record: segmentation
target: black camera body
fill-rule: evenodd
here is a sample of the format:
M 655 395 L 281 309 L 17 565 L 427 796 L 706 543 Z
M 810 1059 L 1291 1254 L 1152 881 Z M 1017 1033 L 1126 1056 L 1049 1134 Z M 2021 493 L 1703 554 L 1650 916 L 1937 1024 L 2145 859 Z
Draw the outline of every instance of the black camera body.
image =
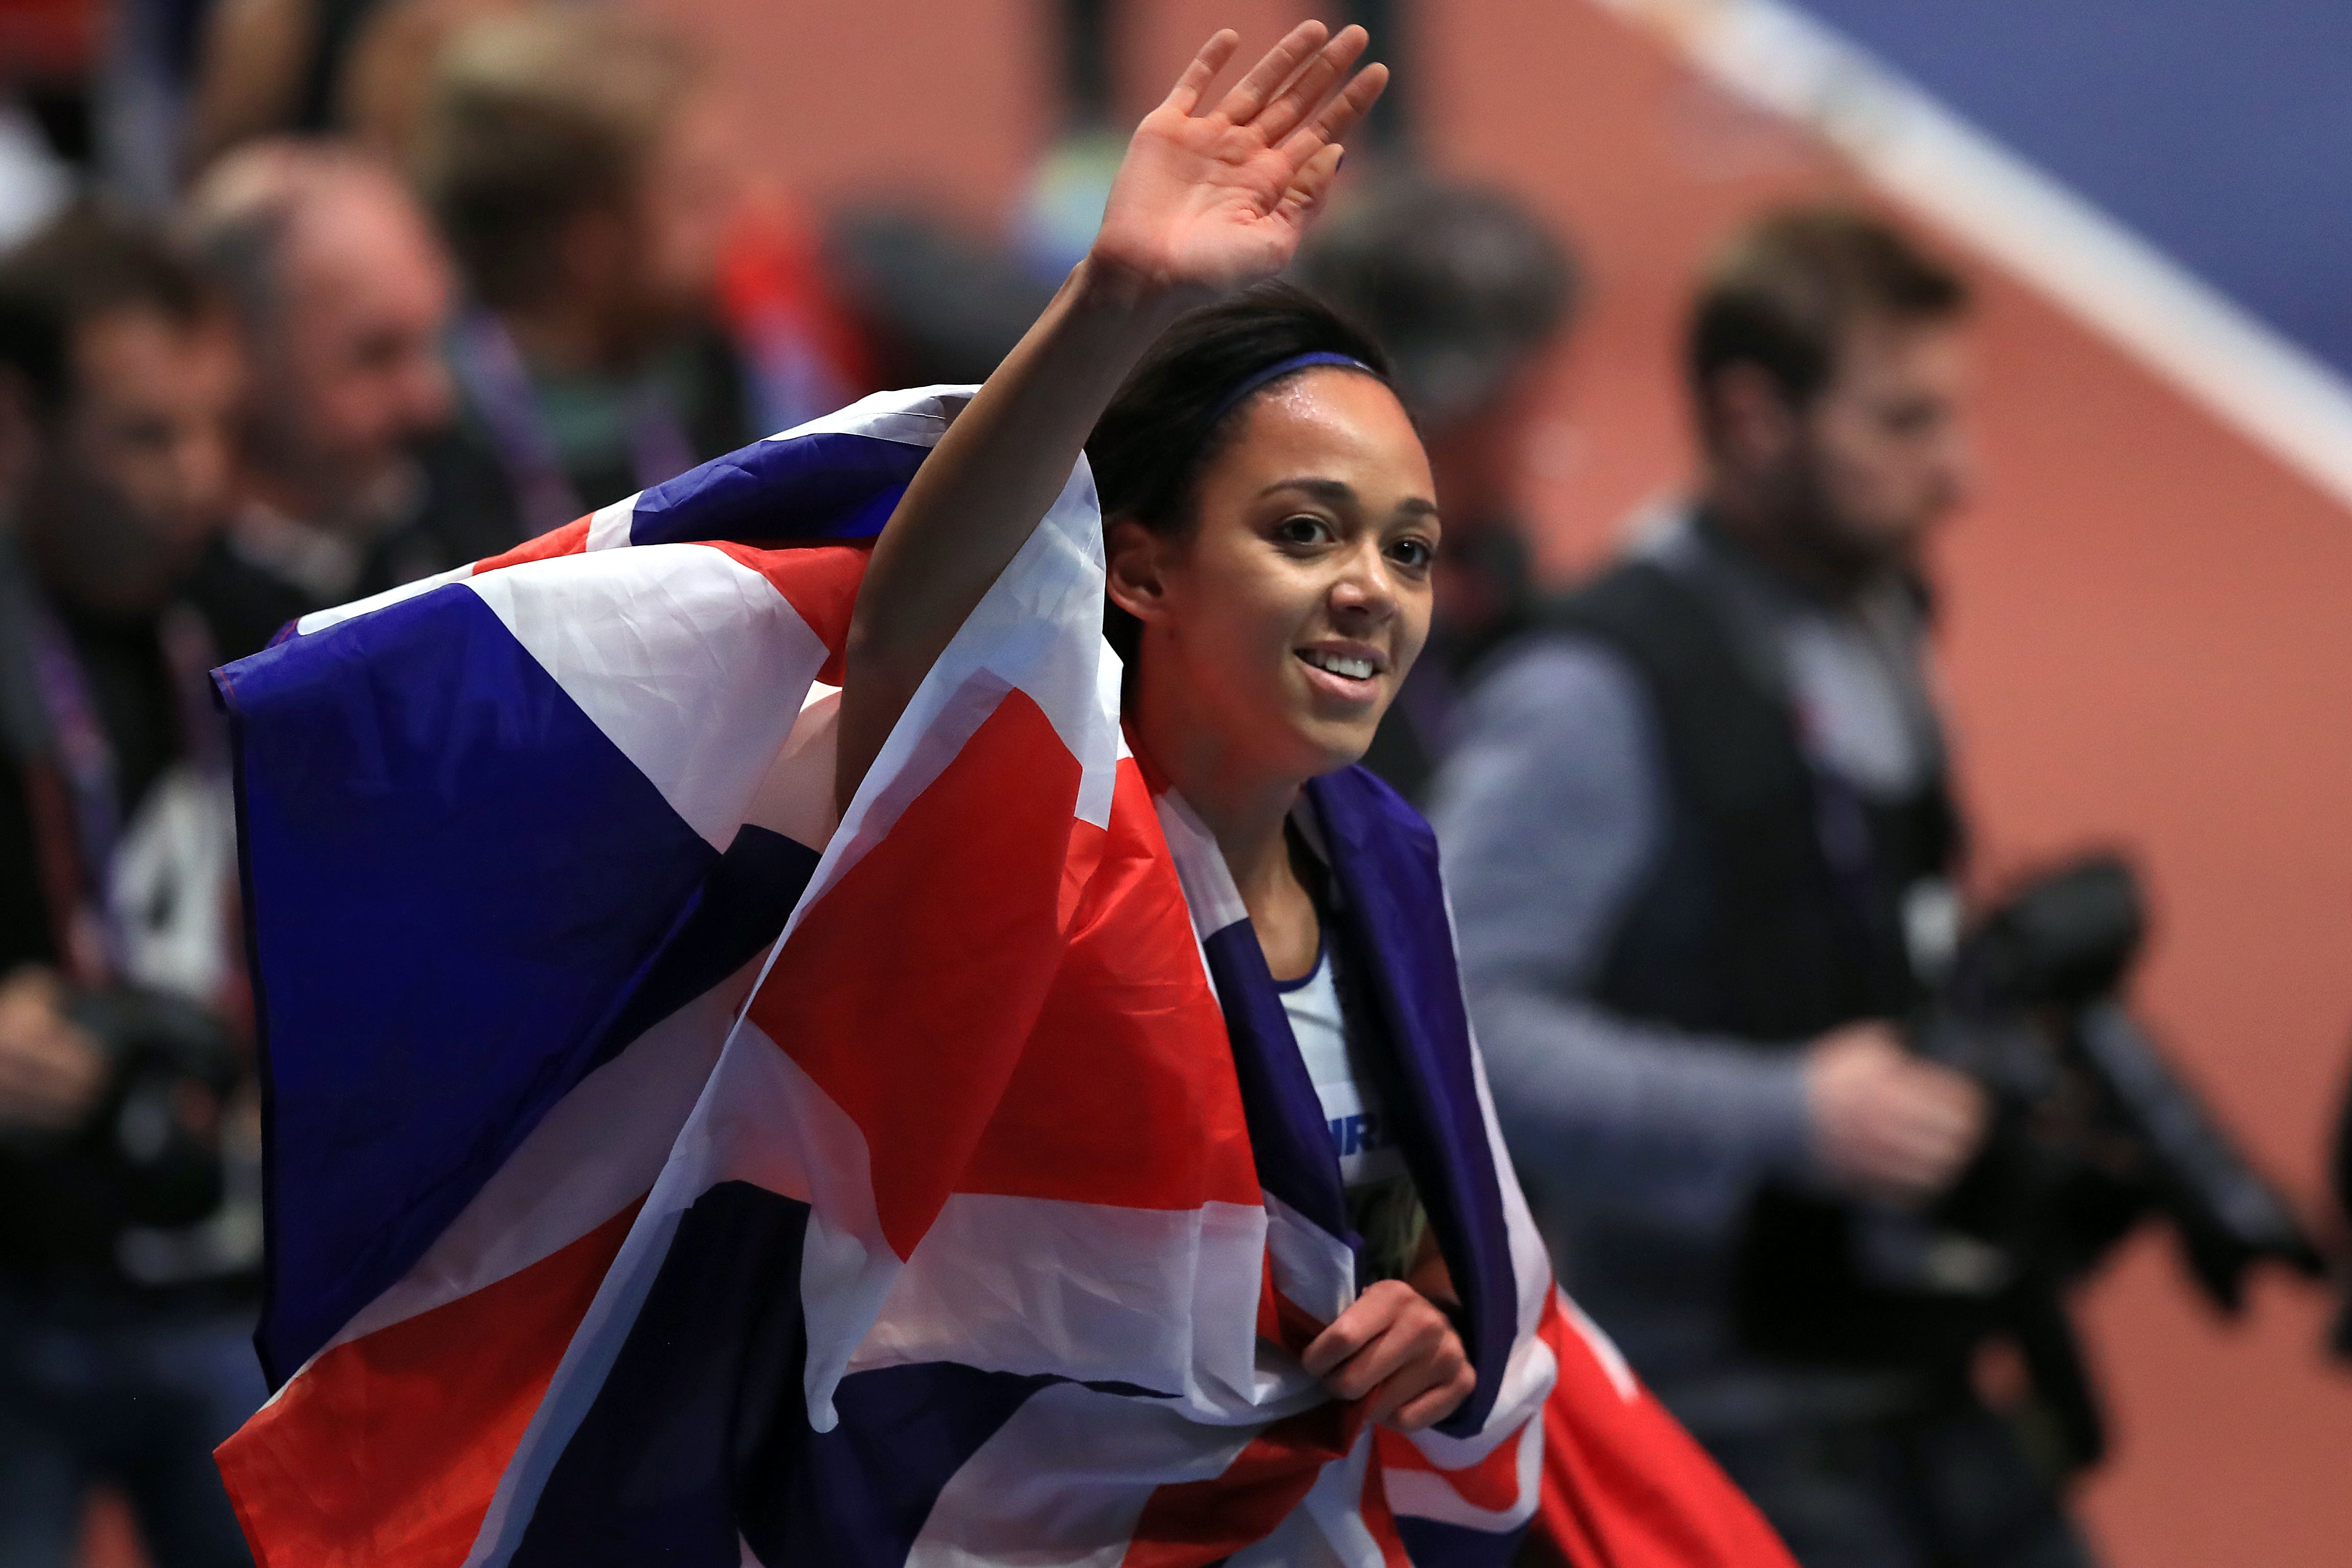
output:
M 2063 1292 L 2147 1215 L 2162 1215 L 2175 1233 L 2192 1277 L 2221 1310 L 2239 1310 L 2249 1270 L 2270 1260 L 2317 1276 L 2323 1260 L 2291 1209 L 2236 1146 L 2117 999 L 2144 940 L 2146 919 L 2136 876 L 2121 858 L 2099 855 L 2033 879 L 1979 923 L 1960 947 L 1947 979 L 1906 1029 L 1913 1050 L 1976 1079 L 1993 1101 L 1993 1121 L 1984 1146 L 1951 1190 L 1923 1214 L 1769 1191 L 1753 1214 L 1740 1270 L 1743 1327 L 1755 1349 L 1809 1361 L 1904 1369 L 1948 1383 L 1966 1377 L 1969 1355 L 1986 1340 L 2004 1337 L 2017 1347 L 2072 1466 L 2094 1463 L 2105 1447 L 2098 1405 L 2063 1309 Z
M 0 1135 L 0 1247 L 16 1272 L 64 1284 L 112 1275 L 116 1237 L 130 1226 L 170 1228 L 202 1221 L 221 1205 L 226 1183 L 217 1129 L 219 1109 L 236 1089 L 244 1069 L 234 1042 L 217 1019 L 186 1001 L 138 987 L 111 987 L 79 992 L 65 1005 L 66 1016 L 96 1041 L 109 1060 L 109 1089 L 79 1128 L 59 1131 L 12 1128 Z

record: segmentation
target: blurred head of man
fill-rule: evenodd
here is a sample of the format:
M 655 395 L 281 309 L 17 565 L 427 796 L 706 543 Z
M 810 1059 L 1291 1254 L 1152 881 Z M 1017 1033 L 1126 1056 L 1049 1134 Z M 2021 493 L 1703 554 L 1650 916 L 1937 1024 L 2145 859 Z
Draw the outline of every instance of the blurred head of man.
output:
M 1515 197 L 1496 189 L 1410 175 L 1384 180 L 1357 196 L 1309 233 L 1297 267 L 1300 282 L 1373 333 L 1393 359 L 1397 391 L 1424 436 L 1451 542 L 1517 517 L 1530 426 L 1539 411 L 1545 383 L 1576 312 L 1581 284 L 1576 258 L 1557 233 Z
M 1960 416 L 1968 373 L 1962 331 L 1969 299 L 1963 281 L 1882 222 L 1841 209 L 1812 208 L 1773 214 L 1735 242 L 1706 279 L 1691 321 L 1686 364 L 1705 461 L 1705 500 L 1715 522 L 1787 574 L 1835 595 L 1915 563 L 1926 535 L 1967 496 L 1971 474 Z
M 729 141 L 698 60 L 677 37 L 614 7 L 551 5 L 481 21 L 459 33 L 440 56 L 415 137 L 415 169 L 477 299 L 501 317 L 527 353 L 557 370 L 626 373 L 710 310 L 722 237 L 740 191 Z
M 455 278 L 427 217 L 390 170 L 365 153 L 334 144 L 289 140 L 249 143 L 215 164 L 189 197 L 185 221 L 192 247 L 222 282 L 236 310 L 251 372 L 244 419 L 245 482 L 282 512 L 324 527 L 358 521 L 380 510 L 404 474 L 412 445 L 450 422 L 454 401 L 440 344 L 453 305 Z
M 242 371 L 232 331 L 196 272 L 157 236 L 91 209 L 79 209 L 0 263 L 0 480 L 20 540 L 50 589 L 89 613 L 126 618 L 153 612 L 168 599 L 222 520 L 233 471 L 233 425 Z

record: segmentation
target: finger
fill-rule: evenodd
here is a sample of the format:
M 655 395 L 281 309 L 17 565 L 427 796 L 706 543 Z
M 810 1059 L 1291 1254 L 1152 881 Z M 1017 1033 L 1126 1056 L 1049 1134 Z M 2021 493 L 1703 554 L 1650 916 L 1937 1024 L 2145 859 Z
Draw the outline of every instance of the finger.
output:
M 1332 38 L 1280 89 L 1254 122 L 1269 145 L 1276 144 L 1323 104 L 1369 43 L 1369 36 L 1361 26 L 1351 25 Z
M 1238 32 L 1223 28 L 1205 43 L 1179 78 L 1164 104 L 1189 117 L 1210 84 L 1229 61 L 1240 43 Z
M 1395 1281 L 1381 1281 L 1370 1286 L 1310 1343 L 1300 1358 L 1307 1372 L 1318 1377 L 1355 1354 L 1384 1332 L 1401 1314 L 1412 1309 L 1421 1299 L 1411 1288 Z
M 1407 1367 L 1433 1357 L 1446 1340 L 1446 1324 L 1433 1312 L 1425 1320 L 1418 1316 L 1403 1319 L 1391 1326 L 1356 1355 L 1344 1362 L 1322 1379 L 1325 1388 L 1338 1399 L 1353 1400 L 1367 1396 Z
M 1380 98 L 1390 78 L 1386 65 L 1376 62 L 1361 69 L 1337 96 L 1332 98 L 1312 119 L 1282 143 L 1282 152 L 1302 164 L 1320 147 L 1342 142 Z
M 1417 1431 L 1445 1418 L 1458 1409 L 1476 1388 L 1475 1372 L 1464 1361 L 1455 1374 L 1402 1404 L 1389 1421 L 1391 1426 L 1407 1433 Z
M 1368 1396 L 1365 1405 L 1367 1418 L 1376 1422 L 1388 1422 L 1403 1407 L 1433 1390 L 1445 1388 L 1466 1363 L 1456 1342 L 1449 1336 L 1442 1340 L 1424 1355 L 1412 1358 L 1386 1379 Z
M 1301 1354 L 1301 1364 L 1309 1374 L 1319 1379 L 1360 1352 L 1387 1327 L 1391 1314 L 1383 1313 L 1370 1298 L 1360 1299 L 1314 1339 Z
M 1277 204 L 1276 212 L 1292 224 L 1302 224 L 1325 199 L 1340 166 L 1344 150 L 1335 143 L 1323 148 L 1297 172 Z
M 1889 1142 L 1908 1152 L 1937 1157 L 1957 1157 L 1973 1142 L 1976 1129 L 1964 1111 L 1948 1113 L 1940 1110 L 1919 1115 L 1908 1122 L 1887 1129 Z
M 1250 123 L 1271 98 L 1297 72 L 1300 65 L 1325 43 L 1328 32 L 1322 22 L 1311 20 L 1303 22 L 1269 51 L 1217 106 L 1214 111 L 1236 125 Z

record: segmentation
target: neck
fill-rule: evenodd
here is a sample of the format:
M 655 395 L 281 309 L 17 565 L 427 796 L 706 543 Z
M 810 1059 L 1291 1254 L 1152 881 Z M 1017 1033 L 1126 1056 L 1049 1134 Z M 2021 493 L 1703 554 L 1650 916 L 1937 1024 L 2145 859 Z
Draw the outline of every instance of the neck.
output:
M 1155 683 L 1138 681 L 1136 742 L 1214 837 L 1253 921 L 1264 925 L 1272 908 L 1299 896 L 1300 889 L 1289 858 L 1284 826 L 1306 781 L 1255 766 L 1238 756 L 1206 715 L 1194 712 L 1192 695 L 1164 692 Z
M 248 450 L 238 475 L 238 489 L 247 501 L 305 526 L 331 532 L 356 531 L 376 487 L 353 487 L 338 476 L 306 470 L 300 464 L 276 461 L 266 452 Z

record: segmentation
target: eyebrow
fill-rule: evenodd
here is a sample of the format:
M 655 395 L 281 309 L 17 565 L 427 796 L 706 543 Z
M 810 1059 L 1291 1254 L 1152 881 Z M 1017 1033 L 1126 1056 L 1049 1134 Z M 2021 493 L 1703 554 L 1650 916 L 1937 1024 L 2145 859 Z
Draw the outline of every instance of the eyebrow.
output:
M 1258 492 L 1265 496 L 1286 490 L 1300 491 L 1332 505 L 1350 505 L 1360 499 L 1352 487 L 1341 481 L 1318 478 L 1295 478 L 1274 482 Z M 1432 500 L 1415 497 L 1401 501 L 1394 510 L 1397 515 L 1413 517 L 1435 517 L 1440 510 Z

